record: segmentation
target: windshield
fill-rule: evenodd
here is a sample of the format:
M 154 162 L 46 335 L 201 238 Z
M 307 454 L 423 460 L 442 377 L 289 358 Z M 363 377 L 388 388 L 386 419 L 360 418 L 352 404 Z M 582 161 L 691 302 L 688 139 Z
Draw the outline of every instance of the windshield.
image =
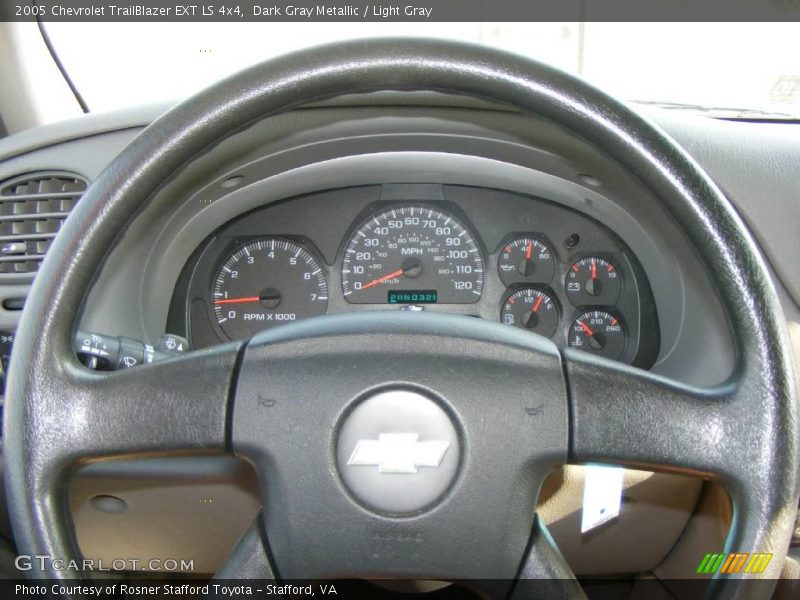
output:
M 141 104 L 181 99 L 241 68 L 291 50 L 335 40 L 379 36 L 427 36 L 475 42 L 520 53 L 578 75 L 618 98 L 690 110 L 700 110 L 735 117 L 770 118 L 800 118 L 800 23 L 305 23 L 46 23 L 46 28 L 54 48 L 91 111 L 102 111 Z

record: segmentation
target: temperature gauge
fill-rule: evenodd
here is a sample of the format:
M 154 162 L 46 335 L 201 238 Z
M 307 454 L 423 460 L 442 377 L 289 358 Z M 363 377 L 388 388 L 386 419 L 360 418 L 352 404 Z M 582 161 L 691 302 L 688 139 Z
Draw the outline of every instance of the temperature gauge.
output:
M 615 265 L 607 260 L 597 257 L 586 257 L 574 263 L 567 272 L 565 283 L 567 295 L 574 306 L 606 304 L 607 305 L 614 304 L 619 298 L 621 290 L 621 278 Z
M 552 280 L 555 270 L 555 259 L 553 253 L 549 247 L 541 241 L 533 237 L 526 236 L 516 238 L 504 245 L 498 259 L 498 270 L 500 278 L 506 285 L 523 282 L 531 282 L 548 283 Z
M 532 288 L 523 288 L 515 291 L 507 298 L 501 311 L 501 323 L 517 326 L 550 338 L 555 333 L 559 320 L 559 310 L 554 300 L 545 292 Z
M 599 310 L 583 312 L 572 324 L 569 331 L 568 342 L 569 346 L 603 356 L 612 359 L 618 359 L 624 350 L 626 342 L 626 333 L 618 318 L 608 312 Z

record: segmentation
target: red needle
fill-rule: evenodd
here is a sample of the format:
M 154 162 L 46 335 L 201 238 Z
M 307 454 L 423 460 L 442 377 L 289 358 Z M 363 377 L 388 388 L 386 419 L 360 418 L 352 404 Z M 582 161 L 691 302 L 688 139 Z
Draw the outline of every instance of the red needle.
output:
M 246 297 L 232 298 L 217 300 L 213 303 L 216 305 L 229 304 L 250 303 L 260 302 L 260 296 L 253 296 L 251 297 Z
M 405 272 L 402 268 L 383 276 L 375 279 L 363 285 L 360 289 L 363 290 L 367 289 L 376 285 L 378 285 L 392 278 L 401 276 Z
M 525 253 L 526 260 L 530 260 L 532 255 L 532 242 L 528 242 L 526 249 L 526 255 Z
M 592 279 L 596 279 L 597 275 L 597 266 L 595 261 L 592 261 L 591 266 L 591 277 Z
M 543 300 L 544 296 L 539 296 L 537 300 L 533 306 L 531 310 L 531 312 L 536 313 L 538 310 Z
M 587 335 L 592 336 L 593 336 L 593 332 L 592 331 L 584 322 L 580 321 L 579 320 L 579 324 Z

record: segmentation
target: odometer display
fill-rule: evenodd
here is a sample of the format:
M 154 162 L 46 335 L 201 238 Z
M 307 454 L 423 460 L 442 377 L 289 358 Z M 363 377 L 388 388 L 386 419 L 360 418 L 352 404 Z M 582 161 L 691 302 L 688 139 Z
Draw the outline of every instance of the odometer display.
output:
M 387 300 L 389 304 L 433 304 L 438 302 L 438 293 L 434 290 L 410 290 L 406 291 L 394 290 L 390 290 L 387 295 Z
M 438 303 L 466 304 L 475 302 L 480 298 L 483 287 L 483 259 L 474 238 L 467 228 L 452 215 L 427 206 L 408 205 L 390 209 L 369 218 L 361 224 L 346 245 L 342 268 L 342 287 L 345 298 L 351 303 L 387 304 L 387 300 L 403 298 L 401 294 L 390 296 L 390 292 L 434 291 Z

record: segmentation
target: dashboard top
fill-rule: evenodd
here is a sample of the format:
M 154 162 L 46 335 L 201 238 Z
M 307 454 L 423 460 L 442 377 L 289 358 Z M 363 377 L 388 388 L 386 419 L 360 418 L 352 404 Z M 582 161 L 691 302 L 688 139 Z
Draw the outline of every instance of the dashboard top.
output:
M 792 267 L 792 257 L 800 255 L 800 238 L 790 234 L 789 228 L 800 219 L 800 205 L 796 201 L 795 181 L 791 174 L 800 169 L 800 128 L 796 123 L 738 121 L 712 118 L 639 105 L 634 108 L 654 121 L 686 148 L 718 182 L 741 212 L 796 305 L 800 305 L 800 277 Z M 97 176 L 114 152 L 119 150 L 141 130 L 170 108 L 173 103 L 158 103 L 105 113 L 91 113 L 78 118 L 23 131 L 0 140 L 0 180 L 36 169 L 72 170 L 91 179 Z M 347 96 L 309 105 L 305 108 L 327 108 L 410 107 L 417 106 L 470 109 L 483 112 L 510 112 L 508 108 L 476 99 L 428 92 L 403 93 L 384 92 L 366 95 Z M 99 136 L 112 146 L 97 154 L 87 147 L 78 161 L 63 146 L 71 142 L 87 142 Z M 780 209 L 762 210 L 765 201 Z

